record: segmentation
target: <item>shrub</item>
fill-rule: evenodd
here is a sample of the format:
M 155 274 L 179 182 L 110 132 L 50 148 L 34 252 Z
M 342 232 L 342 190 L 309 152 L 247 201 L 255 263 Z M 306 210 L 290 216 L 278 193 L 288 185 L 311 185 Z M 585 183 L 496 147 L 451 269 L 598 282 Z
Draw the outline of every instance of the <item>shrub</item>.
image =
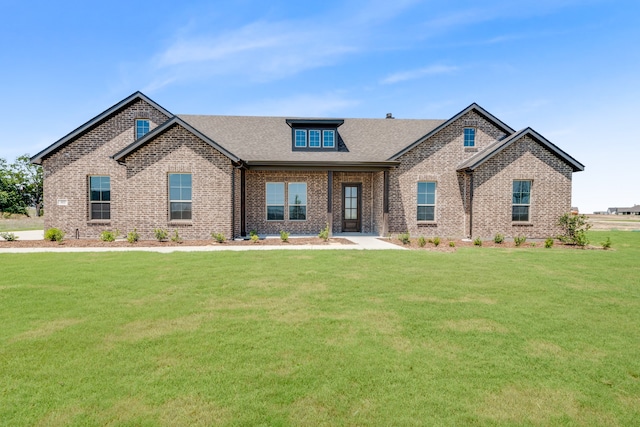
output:
M 327 223 L 325 227 L 325 228 L 322 229 L 319 234 L 318 237 L 324 240 L 324 241 L 328 241 L 329 237 L 329 224 Z
M 482 240 L 478 237 L 473 240 L 473 244 L 476 246 L 482 246 Z
M 407 232 L 399 234 L 398 235 L 398 239 L 404 244 L 409 244 L 410 242 L 410 234 Z
M 154 230 L 154 235 L 157 240 L 161 242 L 164 241 L 166 241 L 168 238 L 168 234 L 167 230 L 159 228 L 155 229 Z
M 545 248 L 552 248 L 554 243 L 554 239 L 552 238 L 547 238 L 545 241 Z
M 502 244 L 504 241 L 504 235 L 500 233 L 497 233 L 494 237 L 494 242 L 497 244 Z
M 214 239 L 219 243 L 224 243 L 226 239 L 223 233 L 217 233 L 213 232 L 212 235 L 213 239 Z M 250 236 L 252 237 L 252 239 L 255 234 Z
M 254 230 L 250 230 L 249 234 L 251 238 L 252 237 L 255 235 L 257 236 L 258 235 L 257 230 L 253 229 Z
M 101 232 L 100 236 L 100 240 L 106 242 L 111 242 L 115 241 L 119 234 L 118 230 L 112 231 L 109 230 L 105 230 Z
M 433 237 L 433 243 L 436 247 L 440 245 L 441 239 L 439 237 L 435 237 L 434 239 Z
M 515 236 L 514 239 L 515 246 L 518 247 L 525 243 L 527 239 L 526 236 Z
M 0 237 L 1 237 L 6 241 L 14 241 L 18 239 L 18 235 L 17 237 L 14 233 L 8 232 L 2 232 L 1 234 L 0 232 Z
M 10 212 L 3 212 L 2 215 L 3 219 L 10 219 L 12 217 L 12 213 Z
M 588 223 L 586 215 L 574 215 L 567 213 L 559 218 L 558 224 L 562 229 L 562 233 L 557 238 L 564 243 L 573 244 L 580 246 L 585 246 L 589 243 L 585 233 L 591 228 L 591 224 Z
M 288 242 L 289 237 L 289 233 L 284 230 L 282 230 L 281 229 L 280 234 L 281 241 L 286 242 Z
M 449 247 L 455 247 L 455 242 L 453 241 L 449 241 Z
M 537 246 L 535 242 L 531 242 L 530 245 L 532 247 L 536 247 Z
M 140 240 L 140 236 L 137 232 L 137 230 L 135 227 L 134 230 L 130 232 L 127 233 L 127 237 L 126 238 L 128 242 L 132 244 Z
M 252 234 L 250 237 L 251 241 L 254 243 L 258 243 L 259 239 L 259 236 L 256 234 Z
M 171 241 L 177 243 L 182 243 L 183 241 L 181 237 L 180 237 L 177 229 L 175 229 L 174 232 L 173 236 L 171 237 Z
M 417 240 L 419 247 L 424 247 L 426 244 L 427 243 L 425 238 L 423 236 L 419 236 L 418 241 Z
M 45 232 L 44 237 L 44 239 L 50 241 L 54 241 L 61 242 L 64 240 L 65 232 L 58 228 L 50 228 Z
M 609 237 L 608 236 L 604 242 L 601 242 L 602 248 L 606 250 L 611 248 L 612 243 Z

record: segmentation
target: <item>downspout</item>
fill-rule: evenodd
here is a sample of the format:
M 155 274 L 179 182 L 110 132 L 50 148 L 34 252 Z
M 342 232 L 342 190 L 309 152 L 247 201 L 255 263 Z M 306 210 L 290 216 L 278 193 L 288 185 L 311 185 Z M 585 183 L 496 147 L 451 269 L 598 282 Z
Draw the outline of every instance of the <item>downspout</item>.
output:
M 470 177 L 470 182 L 469 203 L 470 203 L 469 210 L 469 238 L 472 238 L 473 234 L 473 207 L 474 185 L 474 176 L 472 171 L 468 172 L 468 173 Z
M 235 239 L 235 171 L 237 167 L 238 166 L 232 165 L 232 171 L 231 182 L 232 186 L 231 197 L 232 195 L 231 206 L 232 211 L 231 214 L 231 240 Z

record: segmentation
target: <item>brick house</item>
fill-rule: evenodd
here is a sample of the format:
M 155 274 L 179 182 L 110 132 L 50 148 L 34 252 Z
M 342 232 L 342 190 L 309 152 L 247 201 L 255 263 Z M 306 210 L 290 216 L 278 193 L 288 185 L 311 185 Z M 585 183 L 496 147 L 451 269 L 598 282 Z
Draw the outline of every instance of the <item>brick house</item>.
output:
M 446 120 L 364 119 L 337 119 L 175 115 L 137 91 L 34 156 L 31 161 L 44 169 L 45 228 L 58 227 L 77 238 L 96 238 L 105 229 L 127 232 L 136 228 L 143 238 L 152 239 L 154 228 L 177 229 L 184 239 L 207 239 L 213 231 L 238 238 L 254 230 L 261 234 L 276 234 L 282 229 L 294 234 L 316 234 L 328 223 L 333 233 L 356 232 L 384 235 L 409 231 L 411 235 L 491 238 L 497 233 L 540 238 L 557 235 L 557 218 L 570 210 L 572 173 L 585 169 L 583 165 L 529 127 L 517 132 L 475 103 Z

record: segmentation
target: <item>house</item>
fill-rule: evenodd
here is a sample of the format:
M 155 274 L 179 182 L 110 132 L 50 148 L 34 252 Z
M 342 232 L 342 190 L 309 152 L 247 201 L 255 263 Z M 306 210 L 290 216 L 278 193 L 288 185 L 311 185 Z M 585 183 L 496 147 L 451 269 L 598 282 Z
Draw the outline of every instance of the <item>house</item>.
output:
M 95 238 L 105 229 L 127 232 L 136 228 L 143 238 L 152 238 L 155 228 L 176 229 L 184 239 L 208 239 L 213 231 L 232 237 L 246 236 L 251 230 L 270 235 L 285 230 L 293 234 L 316 234 L 328 224 L 332 233 L 349 232 L 383 235 L 408 231 L 413 235 L 452 237 L 492 237 L 497 233 L 541 238 L 558 234 L 557 219 L 571 208 L 572 173 L 584 170 L 584 166 L 530 127 L 516 131 L 475 103 L 446 120 L 413 120 L 392 118 L 373 119 L 175 115 L 138 91 L 93 118 L 30 159 L 44 168 L 45 227 L 58 227 L 78 238 Z
M 640 205 L 635 205 L 632 207 L 612 207 L 608 208 L 607 212 L 610 214 L 621 215 L 640 215 Z

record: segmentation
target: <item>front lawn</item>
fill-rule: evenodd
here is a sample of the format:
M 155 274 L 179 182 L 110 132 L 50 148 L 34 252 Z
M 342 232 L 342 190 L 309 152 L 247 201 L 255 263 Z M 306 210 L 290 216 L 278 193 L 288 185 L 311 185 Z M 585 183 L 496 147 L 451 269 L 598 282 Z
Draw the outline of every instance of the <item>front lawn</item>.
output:
M 555 424 L 578 425 L 634 425 L 640 415 L 640 232 L 590 233 L 593 245 L 611 236 L 613 251 L 596 250 L 460 248 L 454 253 L 415 251 L 268 251 L 189 253 L 88 253 L 0 254 L 0 425 L 436 425 Z

